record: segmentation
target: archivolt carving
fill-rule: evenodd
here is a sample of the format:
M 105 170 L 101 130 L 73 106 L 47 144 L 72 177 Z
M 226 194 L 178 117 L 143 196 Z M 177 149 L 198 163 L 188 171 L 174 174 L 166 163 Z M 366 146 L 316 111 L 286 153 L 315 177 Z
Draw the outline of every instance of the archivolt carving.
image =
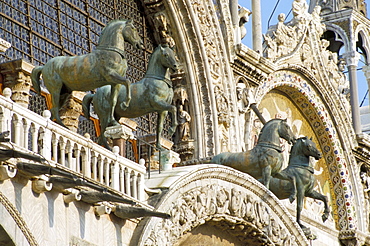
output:
M 28 227 L 26 223 L 17 209 L 8 199 L 4 194 L 0 192 L 0 204 L 2 204 L 8 212 L 13 218 L 15 222 L 24 235 L 28 242 L 30 246 L 35 246 L 39 245 Z
M 287 231 L 285 227 L 278 217 L 271 214 L 271 212 L 264 202 L 258 200 L 251 194 L 247 194 L 236 188 L 231 189 L 216 185 L 207 185 L 184 193 L 177 201 L 172 204 L 170 211 L 172 218 L 171 220 L 162 220 L 152 232 L 145 245 L 174 245 L 185 233 L 202 224 L 208 223 L 227 231 L 231 234 L 238 237 L 245 243 L 252 245 L 264 245 L 268 244 L 287 245 L 297 245 Z M 161 237 L 163 235 L 172 235 L 169 239 Z
M 307 240 L 299 228 L 293 221 L 292 217 L 276 198 L 270 196 L 268 190 L 260 183 L 247 175 L 228 168 L 215 165 L 202 165 L 197 170 L 185 175 L 169 188 L 169 192 L 163 197 L 158 205 L 160 209 L 164 209 L 172 215 L 172 219 L 164 220 L 152 218 L 146 222 L 145 228 L 141 233 L 142 240 L 136 245 L 176 245 L 185 234 L 198 226 L 205 224 L 219 227 L 236 237 L 247 245 L 308 245 Z

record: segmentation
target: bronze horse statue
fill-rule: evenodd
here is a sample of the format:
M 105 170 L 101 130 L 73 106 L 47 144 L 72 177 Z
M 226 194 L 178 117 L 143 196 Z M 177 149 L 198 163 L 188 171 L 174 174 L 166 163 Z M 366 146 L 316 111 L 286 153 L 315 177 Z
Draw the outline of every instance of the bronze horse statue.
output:
M 222 164 L 236 169 L 249 174 L 257 179 L 261 179 L 261 182 L 268 188 L 272 176 L 281 171 L 283 160 L 282 149 L 280 146 L 280 138 L 286 139 L 290 145 L 296 140 L 286 120 L 280 119 L 272 119 L 265 124 L 259 135 L 257 145 L 249 151 L 236 153 L 226 152 L 214 156 L 210 163 Z
M 323 201 L 325 209 L 322 217 L 323 223 L 327 220 L 330 211 L 329 209 L 327 197 L 314 190 L 313 190 L 315 181 L 314 170 L 309 161 L 309 157 L 311 156 L 318 160 L 322 157 L 322 155 L 312 140 L 305 137 L 297 139 L 291 150 L 288 167 L 279 173 L 271 180 L 270 189 L 279 199 L 285 199 L 289 198 L 292 203 L 296 195 L 297 201 L 297 211 L 296 220 L 302 229 L 306 229 L 300 222 L 300 216 L 303 206 L 303 200 L 305 196 Z
M 147 70 L 143 79 L 131 85 L 129 89 L 131 90 L 132 98 L 128 107 L 124 106 L 124 101 L 128 92 L 126 87 L 121 87 L 118 98 L 117 104 L 114 111 L 114 116 L 117 122 L 120 117 L 135 118 L 153 112 L 158 112 L 157 127 L 157 147 L 161 148 L 160 142 L 160 137 L 163 130 L 164 121 L 168 111 L 172 114 L 172 125 L 169 131 L 170 135 L 174 133 L 178 124 L 176 116 L 177 110 L 175 106 L 171 105 L 173 97 L 173 89 L 170 77 L 169 70 L 176 71 L 179 66 L 175 53 L 168 45 L 159 45 L 150 56 Z M 100 119 L 101 131 L 98 143 L 109 149 L 107 141 L 104 135 L 104 131 L 108 125 L 108 111 L 110 106 L 107 101 L 111 96 L 111 91 L 110 86 L 103 86 L 97 90 L 96 94 L 87 94 L 83 99 L 82 105 L 85 117 L 89 117 L 90 113 L 90 104 L 93 103 L 94 109 Z
M 34 88 L 39 95 L 41 91 L 40 83 L 41 74 L 45 85 L 51 95 L 52 105 L 51 111 L 53 120 L 54 118 L 58 124 L 64 126 L 59 115 L 59 110 L 63 105 L 69 94 L 73 91 L 85 91 L 92 90 L 105 85 L 111 85 L 111 97 L 107 99 L 111 106 L 107 110 L 112 113 L 107 115 L 109 124 L 116 124 L 113 115 L 113 110 L 116 104 L 119 89 L 123 83 L 127 90 L 130 86 L 130 82 L 124 77 L 127 69 L 127 61 L 124 54 L 124 42 L 126 41 L 136 48 L 143 48 L 143 43 L 136 29 L 133 24 L 132 20 L 113 20 L 103 29 L 99 40 L 98 45 L 94 51 L 88 54 L 77 56 L 61 56 L 55 57 L 50 60 L 43 66 L 35 67 L 32 71 L 31 78 Z M 125 99 L 125 105 L 128 106 L 130 101 L 130 94 L 128 93 Z

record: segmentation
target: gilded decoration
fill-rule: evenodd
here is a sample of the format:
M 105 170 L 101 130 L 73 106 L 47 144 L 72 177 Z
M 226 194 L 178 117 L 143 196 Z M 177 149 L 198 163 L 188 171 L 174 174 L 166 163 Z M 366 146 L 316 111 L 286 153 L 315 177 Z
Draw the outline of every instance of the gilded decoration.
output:
M 263 112 L 264 119 L 270 119 L 277 118 L 288 119 L 288 123 L 291 127 L 294 135 L 297 137 L 307 136 L 313 138 L 313 141 L 321 152 L 323 151 L 320 146 L 315 133 L 310 124 L 305 118 L 298 106 L 293 102 L 283 93 L 277 90 L 271 90 L 263 99 L 259 105 L 259 109 Z M 335 194 L 333 193 L 331 181 L 329 183 L 330 177 L 325 160 L 323 158 L 318 161 L 311 160 L 314 164 L 314 175 L 316 179 L 316 184 L 314 189 L 322 194 L 326 195 L 329 199 L 329 204 L 335 204 Z M 314 219 L 321 222 L 321 215 L 323 211 L 323 207 L 320 201 L 308 198 L 309 199 L 305 199 L 304 206 L 305 211 L 301 212 L 310 218 L 316 218 Z M 286 168 L 290 150 L 291 147 L 285 140 L 281 139 L 281 146 L 284 154 L 284 165 L 282 169 Z M 330 224 L 335 227 L 333 217 L 329 217 L 329 221 L 324 224 Z M 296 206 L 286 203 L 286 205 L 292 208 Z M 333 211 L 332 206 L 329 210 Z
M 264 109 L 263 113 L 276 117 L 276 114 L 284 114 L 283 116 L 290 118 L 293 124 L 293 128 L 300 134 L 299 130 L 303 129 L 302 124 L 309 124 L 308 128 L 313 130 L 304 134 L 314 133 L 315 139 L 323 153 L 323 160 L 318 163 L 316 171 L 320 172 L 322 166 L 323 176 L 318 178 L 324 193 L 325 193 L 330 186 L 334 192 L 330 197 L 335 201 L 332 205 L 334 219 L 337 223 L 336 226 L 341 230 L 352 229 L 356 228 L 354 198 L 351 190 L 353 186 L 348 174 L 347 165 L 347 161 L 353 162 L 355 160 L 346 160 L 345 156 L 343 152 L 344 147 L 341 145 L 335 124 L 333 121 L 322 100 L 308 81 L 299 75 L 289 71 L 279 71 L 269 76 L 268 81 L 260 88 L 256 95 L 257 101 L 261 100 L 266 97 L 271 90 L 276 89 L 284 93 L 295 105 L 296 110 L 284 110 L 280 112 L 276 106 L 270 106 Z M 293 113 L 298 115 L 299 110 L 308 121 L 300 123 L 293 118 Z M 326 174 L 330 177 L 330 184 L 322 181 Z M 288 106 L 281 103 L 281 108 Z

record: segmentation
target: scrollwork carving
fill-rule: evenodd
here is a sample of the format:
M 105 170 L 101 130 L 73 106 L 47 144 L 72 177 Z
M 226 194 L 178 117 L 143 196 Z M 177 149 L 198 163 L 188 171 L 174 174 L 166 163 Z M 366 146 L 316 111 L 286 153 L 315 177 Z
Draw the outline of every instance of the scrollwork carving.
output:
M 242 241 L 251 245 L 261 245 L 264 243 L 273 243 L 276 245 L 296 245 L 294 239 L 289 234 L 287 230 L 277 217 L 274 217 L 265 203 L 254 198 L 252 194 L 248 194 L 237 188 L 228 188 L 213 184 L 193 189 L 181 195 L 172 205 L 170 209 L 171 219 L 160 221 L 152 231 L 148 239 L 146 240 L 145 245 L 172 245 L 176 242 L 187 232 L 198 226 L 207 223 L 214 226 L 226 229 L 233 235 L 237 236 Z

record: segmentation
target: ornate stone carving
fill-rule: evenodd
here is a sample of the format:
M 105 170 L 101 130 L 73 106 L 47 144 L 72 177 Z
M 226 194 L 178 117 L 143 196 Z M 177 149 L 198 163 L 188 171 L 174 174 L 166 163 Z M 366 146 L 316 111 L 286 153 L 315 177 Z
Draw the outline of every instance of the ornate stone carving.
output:
M 33 66 L 21 59 L 16 60 L 0 64 L 0 72 L 4 77 L 3 86 L 12 89 L 12 94 L 11 99 L 15 102 L 27 108 L 28 107 L 30 94 L 29 93 L 31 86 L 31 80 L 30 76 Z
M 262 245 L 270 243 L 281 245 L 297 245 L 293 238 L 288 232 L 278 217 L 274 216 L 264 202 L 260 201 L 255 198 L 251 194 L 247 194 L 236 188 L 228 188 L 217 185 L 207 185 L 189 191 L 181 195 L 177 201 L 173 202 L 169 211 L 172 217 L 170 220 L 161 220 L 152 231 L 144 245 L 172 245 L 187 232 L 196 227 L 206 223 L 220 228 L 226 230 L 233 235 L 238 237 L 242 242 L 248 245 Z
M 155 13 L 153 16 L 153 22 L 156 32 L 153 34 L 159 36 L 157 39 L 163 44 L 167 44 L 171 47 L 175 46 L 175 42 L 170 34 L 170 27 L 167 15 L 163 11 L 161 12 Z
M 240 40 L 241 40 L 246 36 L 247 32 L 247 31 L 244 25 L 249 21 L 249 15 L 253 14 L 252 13 L 250 10 L 243 7 L 240 7 L 238 11 L 239 22 L 240 36 Z
M 264 35 L 266 49 L 264 51 L 264 55 L 269 59 L 275 60 L 277 63 L 290 58 L 292 62 L 296 63 L 300 61 L 307 69 L 315 71 L 313 64 L 313 58 L 311 50 L 311 43 L 312 39 L 318 41 L 322 35 L 325 29 L 325 25 L 322 24 L 320 14 L 321 9 L 318 5 L 314 8 L 312 14 L 308 14 L 308 6 L 305 0 L 295 0 L 292 5 L 293 19 L 289 23 L 284 23 L 285 19 L 285 14 L 281 13 L 278 17 L 279 23 L 274 26 L 270 27 L 266 35 Z
M 218 123 L 223 125 L 227 128 L 229 127 L 230 123 L 230 119 L 228 115 L 229 108 L 228 103 L 228 101 L 226 97 L 219 86 L 215 86 L 214 92 L 216 100 L 216 104 L 218 117 Z
M 65 126 L 69 129 L 75 132 L 77 132 L 79 122 L 79 118 L 82 113 L 82 109 L 81 102 L 84 94 L 83 92 L 73 91 L 68 97 L 64 104 L 61 108 L 59 113 L 62 121 Z

